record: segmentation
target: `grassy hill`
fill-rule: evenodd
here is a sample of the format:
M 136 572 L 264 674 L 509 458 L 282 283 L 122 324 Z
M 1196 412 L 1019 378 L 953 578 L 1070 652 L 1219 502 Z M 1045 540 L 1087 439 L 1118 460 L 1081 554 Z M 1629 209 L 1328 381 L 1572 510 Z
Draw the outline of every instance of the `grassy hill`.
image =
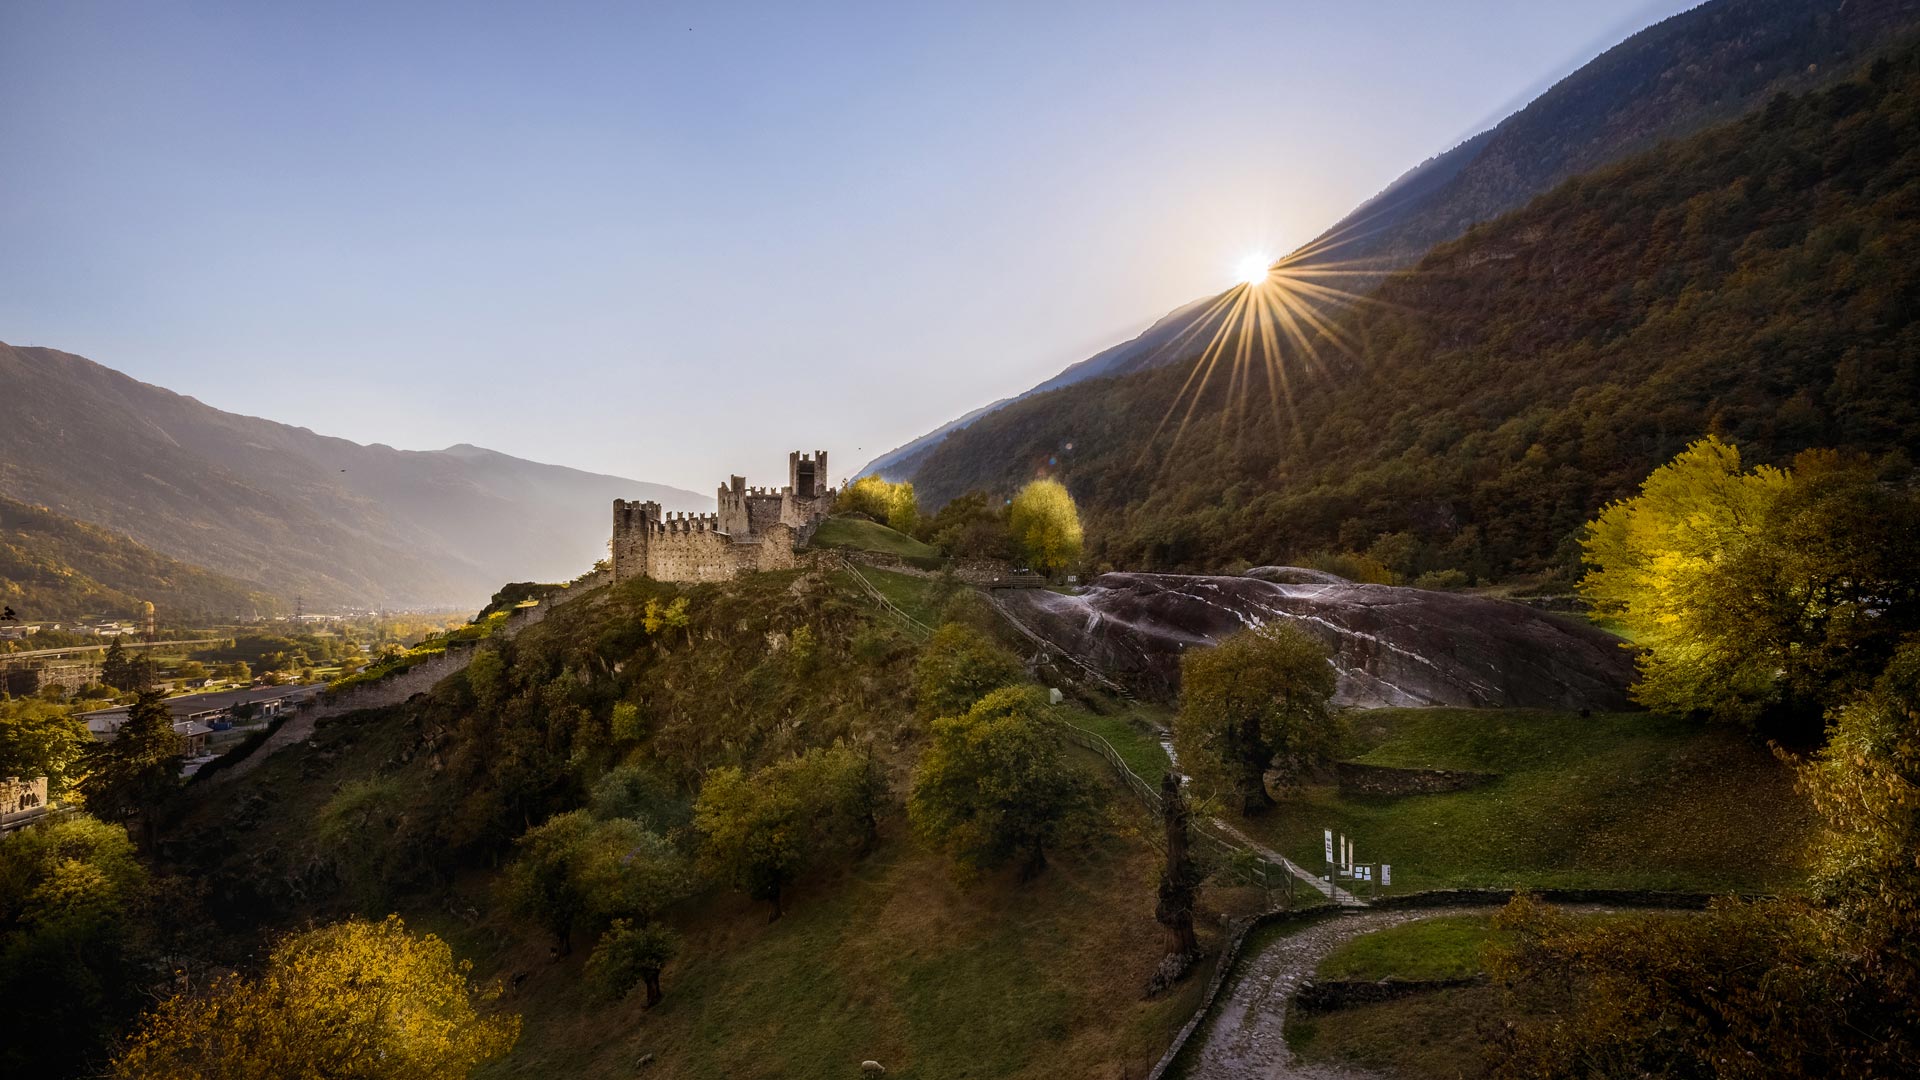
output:
M 1478 579 L 1570 566 L 1573 537 L 1596 508 L 1627 493 L 1687 443 L 1712 430 L 1738 443 L 1750 461 L 1779 462 L 1813 445 L 1880 453 L 1920 442 L 1920 194 L 1920 58 L 1909 48 L 1850 82 L 1801 98 L 1777 97 L 1761 112 L 1571 182 L 1437 251 L 1345 315 L 1338 332 L 1346 347 L 1317 342 L 1317 357 L 1288 346 L 1278 373 L 1216 374 L 1197 391 L 1185 388 L 1191 364 L 1078 385 L 1015 404 L 947 437 L 914 476 L 919 493 L 933 505 L 969 489 L 1009 491 L 1053 460 L 1088 518 L 1091 559 L 1136 568 L 1206 568 L 1291 561 L 1319 549 L 1367 549 L 1385 538 L 1399 572 L 1455 567 Z M 1176 445 L 1174 423 L 1149 442 L 1176 403 L 1181 413 L 1194 416 Z
M 1646 713 L 1580 715 L 1532 710 L 1380 709 L 1354 713 L 1354 762 L 1404 768 L 1439 768 L 1498 774 L 1488 785 L 1456 792 L 1389 798 L 1342 794 L 1330 784 L 1312 788 L 1247 826 L 1304 866 L 1323 865 L 1322 830 L 1329 828 L 1355 839 L 1361 861 L 1393 864 L 1394 892 L 1457 887 L 1599 887 L 1758 892 L 1796 889 L 1802 882 L 1814 821 L 1788 767 L 1743 735 Z
M 91 614 L 131 617 L 139 612 L 142 602 L 152 602 L 164 622 L 178 624 L 230 618 L 237 614 L 271 614 L 284 610 L 282 602 L 258 587 L 162 555 L 111 531 L 60 516 L 47 509 L 0 497 L 0 605 L 11 606 L 23 621 L 64 620 Z
M 837 516 L 822 522 L 812 537 L 811 544 L 816 547 L 849 549 L 894 554 L 910 560 L 937 561 L 941 558 L 937 549 L 877 522 L 860 518 Z

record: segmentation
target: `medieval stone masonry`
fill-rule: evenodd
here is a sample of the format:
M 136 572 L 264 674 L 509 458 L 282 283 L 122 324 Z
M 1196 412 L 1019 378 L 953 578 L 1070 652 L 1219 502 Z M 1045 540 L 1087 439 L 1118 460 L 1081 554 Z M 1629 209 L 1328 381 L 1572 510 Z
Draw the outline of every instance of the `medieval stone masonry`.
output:
M 779 489 L 747 487 L 743 476 L 734 476 L 718 490 L 715 514 L 663 514 L 659 503 L 615 500 L 612 545 L 613 576 L 617 582 L 635 577 L 677 582 L 725 581 L 740 573 L 794 567 L 796 548 L 804 546 L 831 509 L 836 492 L 827 486 L 827 453 L 823 449 L 808 457 L 795 450 L 789 457 L 789 485 Z

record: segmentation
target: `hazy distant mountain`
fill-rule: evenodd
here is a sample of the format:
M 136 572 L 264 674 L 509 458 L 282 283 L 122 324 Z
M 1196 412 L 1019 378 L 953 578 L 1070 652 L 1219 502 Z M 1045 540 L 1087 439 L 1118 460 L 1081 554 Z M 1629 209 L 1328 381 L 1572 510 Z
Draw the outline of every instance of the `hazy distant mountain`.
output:
M 271 615 L 286 606 L 251 584 L 235 580 L 157 553 L 106 529 L 65 518 L 46 509 L 0 497 L 0 604 L 14 609 L 20 621 L 31 623 L 99 615 L 123 619 L 137 616 L 142 602 L 154 603 L 164 624 L 219 621 L 239 615 Z
M 1436 245 L 1461 236 L 1470 227 L 1522 206 L 1568 177 L 1617 161 L 1658 143 L 1740 115 L 1777 93 L 1803 91 L 1830 81 L 1920 22 L 1920 0 L 1715 0 L 1647 28 L 1595 58 L 1500 124 L 1417 166 L 1303 248 L 1309 263 L 1341 263 L 1345 269 L 1388 270 L 1413 263 Z M 882 456 L 860 472 L 880 471 L 891 479 L 912 479 L 935 446 L 981 417 L 1046 390 L 1187 358 L 1187 349 L 1167 347 L 1184 336 L 1211 336 L 1214 327 L 1200 324 L 1214 296 L 1169 313 L 1140 337 L 1084 360 L 1028 391 L 996 401 Z M 1363 292 L 1378 280 L 1349 278 L 1332 284 Z
M 283 597 L 304 596 L 309 604 L 477 604 L 507 580 L 565 580 L 603 556 L 613 498 L 650 498 L 676 509 L 704 508 L 711 500 L 680 489 L 530 462 L 464 444 L 431 453 L 363 445 L 270 421 L 227 413 L 63 351 L 0 345 L 0 493 L 122 533 L 157 551 L 260 586 Z

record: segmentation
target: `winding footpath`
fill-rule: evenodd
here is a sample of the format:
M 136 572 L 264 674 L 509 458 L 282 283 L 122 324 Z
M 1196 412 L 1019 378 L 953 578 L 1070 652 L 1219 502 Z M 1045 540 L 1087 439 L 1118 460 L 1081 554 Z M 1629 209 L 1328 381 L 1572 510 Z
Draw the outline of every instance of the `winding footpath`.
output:
M 1285 1044 L 1284 1027 L 1293 995 L 1327 957 L 1346 943 L 1365 934 L 1440 916 L 1488 912 L 1487 906 L 1365 911 L 1331 915 L 1268 943 L 1256 953 L 1244 953 L 1238 962 L 1239 969 L 1218 1001 L 1182 1075 L 1190 1080 L 1360 1080 L 1371 1075 L 1356 1070 L 1299 1063 Z

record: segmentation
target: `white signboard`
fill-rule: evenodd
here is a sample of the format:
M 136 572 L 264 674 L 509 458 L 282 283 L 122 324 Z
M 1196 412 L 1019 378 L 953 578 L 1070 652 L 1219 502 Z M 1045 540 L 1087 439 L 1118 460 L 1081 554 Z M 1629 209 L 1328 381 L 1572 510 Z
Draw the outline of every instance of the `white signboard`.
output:
M 1381 885 L 1386 886 L 1391 886 L 1391 869 L 1390 864 L 1381 864 Z
M 1325 831 L 1325 857 L 1327 862 L 1332 863 L 1334 860 L 1334 836 L 1332 830 L 1329 829 Z

